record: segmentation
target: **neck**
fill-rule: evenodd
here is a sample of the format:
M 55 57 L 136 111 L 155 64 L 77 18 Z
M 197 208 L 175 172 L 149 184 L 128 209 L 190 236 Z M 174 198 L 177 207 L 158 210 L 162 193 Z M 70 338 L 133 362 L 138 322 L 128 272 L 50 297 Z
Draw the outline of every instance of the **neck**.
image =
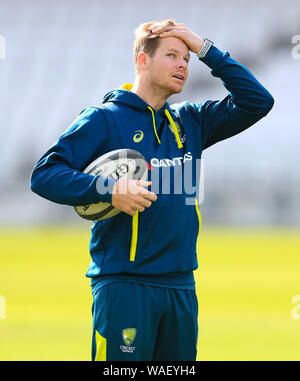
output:
M 166 102 L 169 96 L 171 95 L 170 92 L 165 90 L 158 86 L 149 83 L 145 78 L 144 81 L 141 77 L 137 76 L 132 87 L 131 91 L 136 94 L 157 111 L 161 109 Z

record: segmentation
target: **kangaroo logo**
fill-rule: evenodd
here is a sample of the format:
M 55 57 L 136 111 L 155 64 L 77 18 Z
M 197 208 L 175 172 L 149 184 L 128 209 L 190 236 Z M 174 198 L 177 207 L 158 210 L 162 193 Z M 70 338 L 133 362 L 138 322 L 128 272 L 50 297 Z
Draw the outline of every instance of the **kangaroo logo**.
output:
M 144 138 L 144 134 L 143 131 L 139 130 L 138 130 L 136 131 L 135 132 L 135 136 L 134 134 L 133 141 L 136 143 L 142 142 L 140 141 Z

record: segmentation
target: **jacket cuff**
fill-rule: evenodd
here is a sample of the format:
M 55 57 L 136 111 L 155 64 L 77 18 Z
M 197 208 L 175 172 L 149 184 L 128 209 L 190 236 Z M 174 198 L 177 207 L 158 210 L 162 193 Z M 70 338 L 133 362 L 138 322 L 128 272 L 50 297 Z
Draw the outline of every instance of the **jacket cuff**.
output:
M 106 202 L 111 203 L 112 201 L 112 194 L 113 188 L 116 182 L 116 180 L 111 178 L 103 178 L 99 176 L 97 176 L 96 183 L 96 191 L 98 195 L 99 199 L 98 201 Z
M 204 63 L 213 70 L 215 70 L 225 61 L 223 60 L 230 56 L 231 55 L 227 52 L 224 52 L 220 50 L 214 46 L 211 46 L 205 57 L 198 59 Z

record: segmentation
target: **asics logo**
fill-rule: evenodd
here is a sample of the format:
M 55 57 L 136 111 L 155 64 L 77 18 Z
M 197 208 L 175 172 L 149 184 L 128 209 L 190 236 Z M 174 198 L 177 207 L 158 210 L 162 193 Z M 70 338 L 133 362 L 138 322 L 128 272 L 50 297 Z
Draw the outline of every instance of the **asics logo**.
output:
M 137 130 L 136 132 L 135 130 L 135 135 L 133 137 L 133 141 L 136 143 L 138 143 L 143 139 L 144 135 L 143 131 L 139 130 Z

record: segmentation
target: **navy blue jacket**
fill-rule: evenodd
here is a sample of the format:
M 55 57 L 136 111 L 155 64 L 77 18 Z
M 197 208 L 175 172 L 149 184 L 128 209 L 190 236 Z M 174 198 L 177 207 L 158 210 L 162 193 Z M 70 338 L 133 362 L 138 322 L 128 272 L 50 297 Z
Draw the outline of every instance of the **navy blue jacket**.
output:
M 274 101 L 271 95 L 253 76 L 245 67 L 232 59 L 228 53 L 222 52 L 213 46 L 202 60 L 212 71 L 212 75 L 221 79 L 229 94 L 222 101 L 208 101 L 202 104 L 185 102 L 171 106 L 167 103 L 157 112 L 137 95 L 131 92 L 128 85 L 108 93 L 100 107 L 86 107 L 71 125 L 37 163 L 32 173 L 31 184 L 32 190 L 41 196 L 54 202 L 74 206 L 111 200 L 111 191 L 115 180 L 102 179 L 109 190 L 107 194 L 99 194 L 96 187 L 97 177 L 81 173 L 87 165 L 104 153 L 121 148 L 129 148 L 141 152 L 149 164 L 149 174 L 157 170 L 160 176 L 154 191 L 158 192 L 158 198 L 151 207 L 133 217 L 123 212 L 107 220 L 94 222 L 90 244 L 91 263 L 87 273 L 87 277 L 112 276 L 120 274 L 165 276 L 189 273 L 197 268 L 196 244 L 200 225 L 200 215 L 197 204 L 188 205 L 187 199 L 197 199 L 198 195 L 195 189 L 182 189 L 182 193 L 174 190 L 183 180 L 178 169 L 182 170 L 181 174 L 191 166 L 193 175 L 193 184 L 197 185 L 197 165 L 203 150 L 220 141 L 235 135 L 248 128 L 266 115 L 272 108 Z M 170 181 L 170 194 L 162 191 L 164 181 Z M 161 176 L 166 169 L 170 170 L 167 176 Z

